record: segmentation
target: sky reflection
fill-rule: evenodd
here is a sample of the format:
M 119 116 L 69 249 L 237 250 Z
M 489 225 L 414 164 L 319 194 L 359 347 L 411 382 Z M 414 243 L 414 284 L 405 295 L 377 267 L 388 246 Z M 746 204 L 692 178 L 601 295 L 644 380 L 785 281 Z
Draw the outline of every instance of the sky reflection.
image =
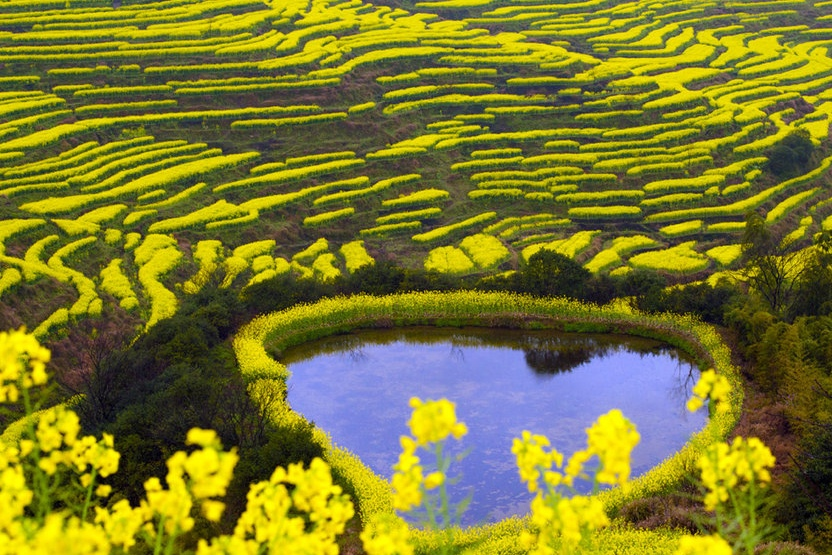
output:
M 496 521 L 512 514 L 526 514 L 531 497 L 519 479 L 511 449 L 512 440 L 525 429 L 548 436 L 553 446 L 566 455 L 585 446 L 585 431 L 600 414 L 617 407 L 635 423 L 643 439 L 633 452 L 633 474 L 640 475 L 683 446 L 689 436 L 704 427 L 704 413 L 688 414 L 684 405 L 699 371 L 676 352 L 655 341 L 616 336 L 480 329 L 407 328 L 381 331 L 373 330 L 322 339 L 290 350 L 281 359 L 290 369 L 288 401 L 293 408 L 330 434 L 334 442 L 357 454 L 374 472 L 389 478 L 398 456 L 400 435 L 408 433 L 409 398 L 435 399 L 445 397 L 456 403 L 458 416 L 470 429 L 458 449 L 471 451 L 450 473 L 462 475 L 451 494 L 457 500 L 474 491 L 464 524 Z

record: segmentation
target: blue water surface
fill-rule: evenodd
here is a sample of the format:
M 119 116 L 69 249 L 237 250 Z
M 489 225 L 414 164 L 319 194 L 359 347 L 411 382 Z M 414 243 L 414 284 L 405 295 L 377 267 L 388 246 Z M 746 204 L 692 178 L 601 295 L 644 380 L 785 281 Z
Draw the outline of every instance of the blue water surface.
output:
M 458 418 L 469 426 L 469 433 L 460 442 L 452 441 L 455 452 L 468 454 L 452 467 L 450 474 L 461 478 L 452 488 L 452 499 L 457 501 L 472 493 L 472 500 L 462 523 L 468 525 L 496 521 L 511 515 L 527 514 L 531 496 L 520 480 L 511 450 L 512 440 L 526 430 L 547 436 L 555 448 L 566 455 L 585 447 L 587 429 L 601 414 L 618 407 L 636 425 L 642 439 L 632 456 L 633 476 L 640 475 L 682 447 L 691 435 L 704 427 L 705 413 L 689 414 L 684 405 L 699 374 L 695 366 L 673 349 L 651 340 L 622 336 L 571 334 L 544 331 L 468 328 L 421 328 L 369 330 L 326 338 L 291 349 L 280 358 L 290 369 L 288 400 L 292 408 L 330 434 L 334 443 L 355 453 L 375 472 L 389 479 L 400 450 L 398 437 L 409 432 L 406 423 L 410 416 L 409 400 L 413 395 L 422 399 L 448 398 L 456 403 Z M 426 465 L 433 459 L 423 450 L 419 454 Z

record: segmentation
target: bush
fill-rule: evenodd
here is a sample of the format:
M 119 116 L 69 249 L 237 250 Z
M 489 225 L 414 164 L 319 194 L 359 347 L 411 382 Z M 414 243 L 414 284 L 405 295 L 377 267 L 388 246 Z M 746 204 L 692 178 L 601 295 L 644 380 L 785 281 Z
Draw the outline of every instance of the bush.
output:
M 541 249 L 530 257 L 525 266 L 520 269 L 516 275 L 517 291 L 540 296 L 553 296 L 579 299 L 584 297 L 586 285 L 591 276 L 590 272 L 570 258 L 562 254 L 546 249 Z
M 725 311 L 732 302 L 739 297 L 741 291 L 735 286 L 724 281 L 714 285 L 704 282 L 673 288 L 665 289 L 660 292 L 656 300 L 657 304 L 652 310 L 673 312 L 679 314 L 695 314 L 707 322 L 719 325 L 725 325 Z
M 114 433 L 125 471 L 112 477 L 109 483 L 135 503 L 143 496 L 145 479 L 165 474 L 165 460 L 178 448 L 191 427 L 215 429 L 224 445 L 239 447 L 242 468 L 228 498 L 231 506 L 243 510 L 249 483 L 268 478 L 274 467 L 300 461 L 308 464 L 313 457 L 323 455 L 320 446 L 312 440 L 311 424 L 274 424 L 266 417 L 271 404 L 282 399 L 282 390 L 268 393 L 270 399 L 259 398 L 256 404 L 249 394 L 247 385 L 238 371 L 234 354 L 225 341 L 247 315 L 246 305 L 233 292 L 209 283 L 196 294 L 185 297 L 179 312 L 171 318 L 161 321 L 127 348 L 115 349 L 82 379 L 80 390 L 86 397 L 74 407 L 87 431 Z M 304 290 L 302 284 L 295 292 L 310 301 L 314 290 Z M 237 519 L 233 510 L 226 516 Z
M 648 312 L 659 311 L 661 292 L 666 285 L 665 281 L 657 272 L 646 269 L 637 268 L 626 274 L 620 283 L 619 288 L 619 293 L 623 296 L 632 298 L 631 303 L 640 310 Z
M 405 278 L 406 271 L 389 261 L 376 261 L 375 264 L 362 266 L 353 272 L 346 281 L 345 288 L 348 293 L 356 293 L 363 292 L 375 295 L 391 294 L 400 290 Z
M 815 147 L 807 130 L 800 129 L 789 134 L 779 142 L 765 152 L 765 156 L 769 159 L 768 168 L 775 175 L 782 178 L 792 177 L 799 174 L 804 173 L 810 161 Z

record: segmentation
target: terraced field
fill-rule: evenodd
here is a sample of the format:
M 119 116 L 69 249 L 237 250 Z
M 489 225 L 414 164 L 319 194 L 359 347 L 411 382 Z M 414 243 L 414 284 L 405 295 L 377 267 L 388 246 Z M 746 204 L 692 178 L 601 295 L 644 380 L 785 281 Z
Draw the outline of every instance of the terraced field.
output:
M 832 159 L 828 145 L 832 100 L 832 1 L 591 0 L 553 3 L 452 0 L 369 4 L 359 1 L 170 0 L 161 2 L 13 0 L 0 4 L 0 302 L 3 327 L 25 324 L 41 336 L 115 303 L 139 315 L 148 326 L 174 312 L 181 297 L 197 290 L 217 271 L 227 287 L 239 288 L 287 271 L 325 280 L 384 256 L 404 264 L 456 273 L 508 271 L 542 247 L 572 255 L 593 272 L 622 273 L 641 266 L 698 278 L 735 264 L 746 212 L 760 209 L 786 240 L 799 246 L 832 224 L 828 172 Z M 792 174 L 774 172 L 768 161 L 791 133 L 803 130 L 815 145 L 811 161 Z

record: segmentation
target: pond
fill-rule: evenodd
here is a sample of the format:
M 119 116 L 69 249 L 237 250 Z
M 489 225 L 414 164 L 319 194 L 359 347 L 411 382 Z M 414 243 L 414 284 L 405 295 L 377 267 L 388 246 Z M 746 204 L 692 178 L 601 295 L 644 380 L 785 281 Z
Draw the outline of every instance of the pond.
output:
M 332 336 L 287 350 L 281 358 L 291 373 L 288 383 L 288 401 L 292 408 L 330 434 L 334 443 L 353 452 L 376 473 L 389 479 L 399 454 L 399 437 L 409 433 L 406 423 L 410 416 L 408 401 L 413 395 L 422 399 L 447 398 L 456 403 L 458 419 L 468 424 L 469 432 L 460 442 L 450 440 L 457 452 L 467 451 L 465 458 L 451 466 L 451 476 L 459 475 L 461 480 L 452 487 L 452 501 L 473 494 L 463 525 L 486 523 L 528 512 L 531 495 L 520 481 L 511 449 L 513 437 L 519 437 L 524 429 L 547 436 L 556 449 L 567 456 L 585 446 L 587 429 L 601 414 L 618 407 L 636 425 L 642 440 L 633 453 L 633 477 L 645 472 L 681 448 L 692 434 L 705 427 L 705 411 L 689 414 L 684 407 L 699 371 L 684 354 L 658 341 L 634 337 L 504 329 L 415 327 L 386 330 L 360 330 L 350 334 Z M 423 464 L 429 463 L 430 456 L 420 449 Z

